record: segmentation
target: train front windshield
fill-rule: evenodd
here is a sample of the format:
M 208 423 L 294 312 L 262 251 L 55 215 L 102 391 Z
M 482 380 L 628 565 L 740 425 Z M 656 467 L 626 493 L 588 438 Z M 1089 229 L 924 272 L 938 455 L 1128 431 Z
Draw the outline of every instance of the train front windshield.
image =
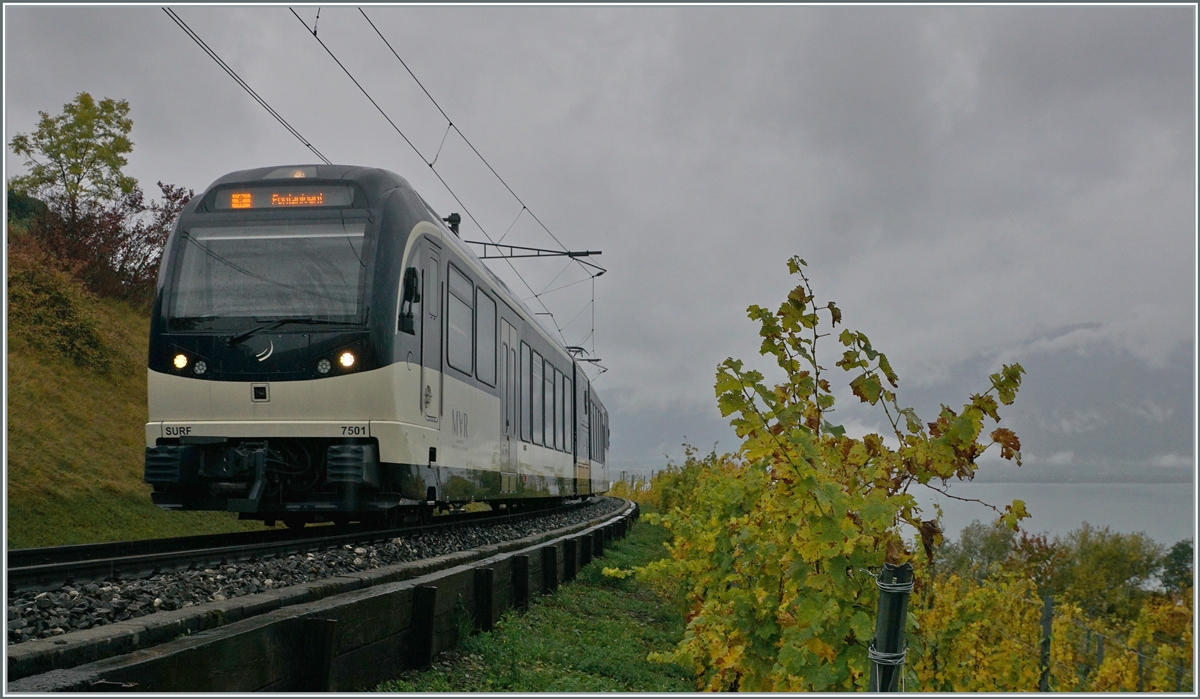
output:
M 352 323 L 360 322 L 365 270 L 364 254 L 365 224 L 325 223 L 283 223 L 253 226 L 194 227 L 184 233 L 175 253 L 177 257 L 168 311 L 170 325 L 177 329 L 200 329 L 224 324 L 221 320 L 303 318 Z

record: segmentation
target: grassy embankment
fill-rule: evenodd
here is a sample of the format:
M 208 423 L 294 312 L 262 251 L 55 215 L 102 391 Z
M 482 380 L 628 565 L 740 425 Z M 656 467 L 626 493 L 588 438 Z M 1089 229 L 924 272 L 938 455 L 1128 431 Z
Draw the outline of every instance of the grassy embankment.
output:
M 648 653 L 670 651 L 683 633 L 684 622 L 671 603 L 646 584 L 632 578 L 620 579 L 602 576 L 603 567 L 631 568 L 661 557 L 667 531 L 641 521 L 626 538 L 607 548 L 604 556 L 583 569 L 576 581 L 561 587 L 554 595 L 535 598 L 526 614 L 507 611 L 492 632 L 468 637 L 456 649 L 440 655 L 430 670 L 409 672 L 379 686 L 376 691 L 431 692 L 644 692 L 695 691 L 688 671 L 678 666 L 647 661 Z
M 118 301 L 94 298 L 65 273 L 49 271 L 44 260 L 9 254 L 9 275 L 7 407 L 7 546 L 17 548 L 219 532 L 262 528 L 261 522 L 239 522 L 234 515 L 222 513 L 167 513 L 151 504 L 149 486 L 142 483 L 146 405 L 146 363 L 148 324 L 145 312 Z

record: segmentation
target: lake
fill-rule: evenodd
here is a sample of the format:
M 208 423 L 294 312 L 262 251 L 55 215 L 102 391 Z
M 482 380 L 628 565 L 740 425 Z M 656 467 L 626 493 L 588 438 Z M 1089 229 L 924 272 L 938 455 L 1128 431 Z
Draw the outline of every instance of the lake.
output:
M 1001 508 L 1015 499 L 1022 499 L 1032 517 L 1022 521 L 1022 529 L 1034 533 L 1047 532 L 1052 535 L 1064 535 L 1085 521 L 1095 526 L 1108 526 L 1112 531 L 1127 532 L 1141 531 L 1168 547 L 1177 541 L 1193 537 L 1195 508 L 1192 483 L 1162 483 L 1142 484 L 1120 483 L 985 483 L 963 482 L 954 484 L 947 491 L 958 497 L 979 499 Z M 924 509 L 931 514 L 933 502 L 939 503 L 943 511 L 943 525 L 947 539 L 957 539 L 963 527 L 976 519 L 986 522 L 996 519 L 995 513 L 978 503 L 966 503 L 948 498 L 919 485 L 913 492 Z

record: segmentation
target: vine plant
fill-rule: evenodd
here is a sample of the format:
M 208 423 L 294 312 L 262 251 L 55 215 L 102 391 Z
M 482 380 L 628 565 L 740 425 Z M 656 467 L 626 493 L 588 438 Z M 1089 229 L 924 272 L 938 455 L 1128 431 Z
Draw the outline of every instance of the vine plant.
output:
M 998 426 L 984 437 L 984 421 L 1000 422 L 999 406 L 1012 404 L 1023 374 L 1020 364 L 1006 365 L 990 378 L 991 386 L 956 411 L 944 405 L 935 421 L 924 425 L 912 408 L 899 406 L 895 390 L 899 381 L 885 355 L 874 349 L 864 333 L 843 329 L 837 338 L 845 350 L 835 365 L 854 375 L 848 385 L 861 402 L 881 406 L 895 437 L 894 447 L 877 433 L 854 438 L 829 420 L 836 401 L 824 367 L 818 363 L 818 343 L 842 323 L 842 313 L 833 302 L 818 306 L 802 259 L 793 256 L 787 267 L 801 279 L 775 313 L 755 304 L 747 312 L 760 326 L 761 354 L 773 356 L 787 380 L 768 388 L 761 373 L 730 357 L 718 366 L 715 388 L 718 405 L 743 442 L 735 456 L 687 457 L 698 471 L 682 504 L 662 513 L 661 522 L 673 533 L 669 556 L 638 571 L 640 576 L 683 591 L 688 624 L 684 638 L 672 652 L 656 656 L 694 668 L 699 687 L 714 690 L 785 691 L 849 691 L 865 689 L 868 667 L 865 649 L 873 633 L 877 590 L 867 570 L 908 561 L 913 556 L 900 531 L 904 522 L 918 529 L 927 554 L 941 536 L 936 519 L 926 520 L 908 488 L 973 477 L 979 456 L 998 444 L 1002 458 L 1020 461 L 1020 443 L 1014 432 Z M 996 512 L 1013 529 L 1028 513 L 1019 499 Z

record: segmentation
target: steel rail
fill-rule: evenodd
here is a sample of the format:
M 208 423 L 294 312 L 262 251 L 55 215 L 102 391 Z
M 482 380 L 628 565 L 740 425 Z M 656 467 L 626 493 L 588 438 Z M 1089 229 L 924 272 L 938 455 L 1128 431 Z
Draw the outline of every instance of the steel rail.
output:
M 581 501 L 558 506 L 514 512 L 502 511 L 477 512 L 437 517 L 433 523 L 402 526 L 388 529 L 365 527 L 315 527 L 296 530 L 247 532 L 16 550 L 7 553 L 8 595 L 34 591 L 56 590 L 64 586 L 90 583 L 119 578 L 141 578 L 160 573 L 253 560 L 273 555 L 301 553 L 322 548 L 369 543 L 393 538 L 487 524 L 512 522 L 569 511 L 581 506 Z

